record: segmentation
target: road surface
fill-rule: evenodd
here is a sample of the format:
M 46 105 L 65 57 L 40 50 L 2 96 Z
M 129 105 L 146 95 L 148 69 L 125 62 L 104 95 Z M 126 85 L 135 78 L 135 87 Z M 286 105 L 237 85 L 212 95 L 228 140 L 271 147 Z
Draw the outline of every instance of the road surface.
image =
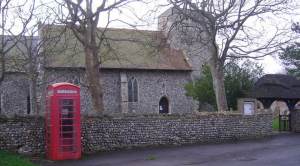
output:
M 43 161 L 39 164 L 43 166 L 203 166 L 271 166 L 292 166 L 300 165 L 300 134 L 280 134 L 270 138 L 232 143 L 203 145 L 192 145 L 176 147 L 151 148 L 132 150 L 125 150 L 117 152 L 111 152 L 101 153 L 85 156 L 83 160 L 69 161 L 60 161 L 56 162 L 48 161 Z

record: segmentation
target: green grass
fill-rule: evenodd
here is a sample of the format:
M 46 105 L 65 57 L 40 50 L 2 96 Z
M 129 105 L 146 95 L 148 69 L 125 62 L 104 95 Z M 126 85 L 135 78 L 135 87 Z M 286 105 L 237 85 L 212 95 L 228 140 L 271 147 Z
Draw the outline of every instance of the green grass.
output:
M 147 156 L 146 160 L 156 160 L 156 156 L 152 155 L 148 155 L 150 156 Z
M 273 130 L 279 130 L 279 117 L 277 117 L 273 119 L 272 126 Z
M 8 152 L 0 151 L 0 166 L 37 166 L 24 157 L 18 156 L 20 155 L 10 153 Z

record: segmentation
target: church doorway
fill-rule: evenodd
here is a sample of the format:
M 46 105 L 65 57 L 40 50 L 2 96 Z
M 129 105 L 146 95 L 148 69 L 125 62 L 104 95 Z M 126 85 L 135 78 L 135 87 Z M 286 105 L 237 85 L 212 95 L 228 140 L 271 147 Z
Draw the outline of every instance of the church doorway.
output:
M 162 97 L 159 102 L 159 113 L 162 114 L 168 114 L 169 112 L 169 102 L 167 98 L 166 97 Z

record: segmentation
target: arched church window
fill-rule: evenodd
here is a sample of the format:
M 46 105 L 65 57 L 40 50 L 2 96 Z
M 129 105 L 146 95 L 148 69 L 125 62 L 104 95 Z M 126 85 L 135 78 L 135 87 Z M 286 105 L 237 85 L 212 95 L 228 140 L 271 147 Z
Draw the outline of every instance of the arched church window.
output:
M 162 114 L 168 114 L 169 112 L 169 99 L 168 101 L 167 97 L 162 97 L 159 102 L 159 113 Z
M 29 93 L 27 96 L 27 113 L 28 115 L 31 114 L 31 98 Z
M 132 77 L 128 82 L 128 102 L 137 102 L 138 100 L 138 86 L 136 78 Z

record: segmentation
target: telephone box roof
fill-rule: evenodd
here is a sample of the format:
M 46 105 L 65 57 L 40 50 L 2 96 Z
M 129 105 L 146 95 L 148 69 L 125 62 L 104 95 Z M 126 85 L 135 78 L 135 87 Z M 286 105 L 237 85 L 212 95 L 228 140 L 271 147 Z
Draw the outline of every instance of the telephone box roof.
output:
M 78 88 L 79 88 L 79 86 L 66 82 L 59 82 L 61 83 L 56 83 L 49 86 L 53 86 L 51 87 L 56 88 L 62 86 L 69 85 L 67 86 L 72 86 Z

